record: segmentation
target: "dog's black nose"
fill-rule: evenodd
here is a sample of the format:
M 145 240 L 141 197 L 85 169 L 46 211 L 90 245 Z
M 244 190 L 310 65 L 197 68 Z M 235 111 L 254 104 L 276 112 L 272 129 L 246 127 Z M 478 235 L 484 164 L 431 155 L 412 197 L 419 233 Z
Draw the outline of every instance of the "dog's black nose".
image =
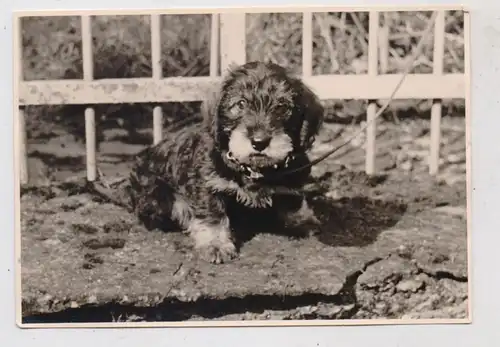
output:
M 264 150 L 269 144 L 271 140 L 271 138 L 266 136 L 256 136 L 251 139 L 251 141 L 252 147 L 259 152 Z

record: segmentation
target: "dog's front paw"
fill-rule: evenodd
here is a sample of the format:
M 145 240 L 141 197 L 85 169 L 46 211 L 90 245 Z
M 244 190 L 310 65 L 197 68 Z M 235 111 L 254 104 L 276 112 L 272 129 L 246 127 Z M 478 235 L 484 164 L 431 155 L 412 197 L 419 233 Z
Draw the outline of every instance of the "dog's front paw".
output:
M 315 216 L 313 216 L 303 222 L 303 226 L 307 228 L 308 230 L 308 235 L 311 237 L 320 234 L 322 229 L 322 224 L 320 220 Z
M 297 211 L 290 213 L 286 214 L 284 219 L 285 223 L 285 227 L 292 228 L 307 229 L 310 237 L 320 232 L 322 224 L 320 220 L 316 216 L 314 212 L 307 203 L 306 200 L 303 200 L 301 206 Z
M 233 259 L 237 256 L 236 248 L 232 242 L 228 242 L 226 243 L 205 245 L 197 248 L 201 257 L 206 261 L 216 264 L 226 263 Z
M 231 238 L 231 234 L 227 219 L 217 224 L 208 223 L 198 220 L 194 220 L 189 227 L 189 232 L 194 242 L 195 248 L 203 259 L 209 262 L 217 264 L 225 263 L 233 259 L 237 256 L 236 248 Z

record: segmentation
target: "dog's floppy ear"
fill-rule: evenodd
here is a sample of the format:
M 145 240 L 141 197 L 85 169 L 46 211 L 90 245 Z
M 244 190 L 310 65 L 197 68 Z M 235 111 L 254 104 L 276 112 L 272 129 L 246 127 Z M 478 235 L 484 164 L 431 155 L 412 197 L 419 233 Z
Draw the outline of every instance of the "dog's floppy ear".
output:
M 324 121 L 324 108 L 316 94 L 297 77 L 295 80 L 296 103 L 295 107 L 301 117 L 300 138 L 300 144 L 303 149 L 308 150 L 312 147 L 315 137 L 318 133 Z
M 215 85 L 213 89 L 208 93 L 206 99 L 202 103 L 201 108 L 201 112 L 206 129 L 208 130 L 215 142 L 219 142 L 219 109 L 224 88 L 226 88 L 228 81 L 234 72 L 239 66 L 235 64 L 231 64 L 225 72 L 222 81 Z

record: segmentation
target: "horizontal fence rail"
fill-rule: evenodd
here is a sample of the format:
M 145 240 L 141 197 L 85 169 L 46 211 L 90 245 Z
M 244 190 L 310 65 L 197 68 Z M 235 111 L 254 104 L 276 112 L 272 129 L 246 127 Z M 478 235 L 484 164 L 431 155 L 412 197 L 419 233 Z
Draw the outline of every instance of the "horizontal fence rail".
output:
M 91 24 L 92 16 L 81 15 L 82 36 L 83 80 L 22 81 L 22 71 L 18 72 L 19 80 L 18 95 L 19 110 L 18 114 L 19 130 L 20 180 L 24 185 L 28 180 L 24 106 L 34 105 L 107 104 L 136 103 L 153 103 L 201 101 L 221 80 L 221 74 L 232 64 L 243 64 L 246 60 L 246 13 L 212 14 L 210 49 L 210 72 L 208 77 L 163 77 L 161 55 L 161 15 L 151 14 L 151 34 L 152 78 L 147 78 L 94 80 Z M 367 100 L 367 122 L 374 120 L 377 110 L 377 100 L 387 99 L 396 87 L 403 75 L 397 74 L 387 74 L 388 40 L 387 17 L 384 26 L 380 26 L 381 13 L 373 11 L 369 13 L 368 62 L 368 73 L 359 75 L 313 75 L 312 67 L 313 33 L 313 12 L 303 12 L 302 51 L 302 80 L 316 92 L 320 99 L 357 99 Z M 439 171 L 440 127 L 443 99 L 465 98 L 466 88 L 464 74 L 444 74 L 445 11 L 439 11 L 434 27 L 433 74 L 408 74 L 393 99 L 432 99 L 429 159 L 429 171 L 433 176 Z M 95 112 L 92 107 L 87 107 L 85 112 L 87 171 L 87 180 L 92 181 L 97 179 Z M 365 169 L 368 174 L 375 174 L 376 140 L 377 121 L 373 121 L 366 130 L 366 142 Z M 153 108 L 153 144 L 162 140 L 163 116 L 161 105 Z M 22 60 L 22 42 L 19 18 L 15 26 L 19 56 Z
M 220 77 L 172 77 L 156 80 L 147 78 L 129 79 L 105 79 L 89 82 L 78 80 L 40 81 L 21 82 L 19 105 L 106 104 L 153 102 L 184 102 L 201 100 L 220 82 Z M 324 75 L 308 77 L 304 77 L 303 81 L 313 89 L 321 99 L 386 99 L 395 88 L 401 78 L 400 74 L 374 76 L 364 75 Z M 438 76 L 431 74 L 409 74 L 395 95 L 395 99 L 432 99 L 436 98 L 447 99 L 464 97 L 465 81 L 462 74 L 449 74 Z

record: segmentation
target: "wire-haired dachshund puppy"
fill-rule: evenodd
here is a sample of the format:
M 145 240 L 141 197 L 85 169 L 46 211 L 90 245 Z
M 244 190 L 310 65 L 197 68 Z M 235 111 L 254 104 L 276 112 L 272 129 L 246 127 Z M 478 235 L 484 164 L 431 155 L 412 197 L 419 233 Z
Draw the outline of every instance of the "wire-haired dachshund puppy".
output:
M 129 194 L 134 211 L 146 227 L 165 229 L 167 225 L 180 228 L 190 235 L 195 246 L 206 260 L 215 263 L 225 262 L 236 256 L 237 252 L 234 241 L 233 222 L 240 216 L 250 219 L 263 211 L 274 215 L 287 226 L 295 226 L 310 222 L 317 223 L 317 219 L 301 194 L 294 194 L 304 185 L 310 174 L 310 168 L 286 174 L 290 170 L 300 168 L 309 163 L 307 154 L 323 122 L 324 110 L 317 97 L 300 80 L 289 75 L 283 67 L 271 63 L 252 62 L 231 68 L 217 91 L 202 106 L 203 122 L 178 130 L 160 143 L 143 151 L 138 157 L 130 178 Z

